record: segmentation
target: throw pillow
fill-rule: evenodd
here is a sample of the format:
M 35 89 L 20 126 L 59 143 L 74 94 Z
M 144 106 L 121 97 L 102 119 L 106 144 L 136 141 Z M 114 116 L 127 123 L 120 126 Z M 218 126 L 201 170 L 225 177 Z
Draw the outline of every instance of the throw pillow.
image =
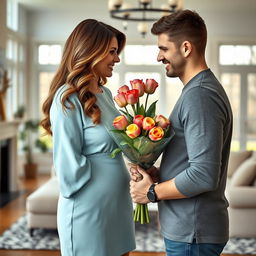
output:
M 246 160 L 241 164 L 233 175 L 230 182 L 230 186 L 249 186 L 253 184 L 256 178 L 256 161 L 250 158 Z
M 227 176 L 230 177 L 232 176 L 237 169 L 241 164 L 243 162 L 252 155 L 252 151 L 241 151 L 239 152 L 230 152 L 230 154 L 228 166 Z

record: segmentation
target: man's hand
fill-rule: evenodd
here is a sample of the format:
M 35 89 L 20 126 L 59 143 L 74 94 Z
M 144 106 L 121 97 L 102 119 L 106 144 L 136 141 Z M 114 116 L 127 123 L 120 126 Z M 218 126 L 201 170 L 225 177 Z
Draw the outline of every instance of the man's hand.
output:
M 150 176 L 152 179 L 154 183 L 158 183 L 159 181 L 159 168 L 157 168 L 154 166 L 151 167 L 151 168 L 147 170 L 147 172 Z
M 142 168 L 139 167 L 138 166 L 136 170 L 135 167 L 131 167 L 130 172 L 131 172 L 130 191 L 131 196 L 134 203 L 136 203 L 145 204 L 150 202 L 147 197 L 147 193 L 149 189 L 149 188 L 153 182 L 151 178 Z M 140 175 L 142 176 L 142 179 L 138 178 L 139 174 Z

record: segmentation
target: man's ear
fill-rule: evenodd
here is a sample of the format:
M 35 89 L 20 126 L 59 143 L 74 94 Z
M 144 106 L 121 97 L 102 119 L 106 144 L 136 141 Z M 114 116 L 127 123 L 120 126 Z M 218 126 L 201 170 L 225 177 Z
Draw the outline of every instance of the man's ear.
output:
M 188 57 L 192 51 L 192 47 L 193 48 L 191 43 L 188 41 L 184 41 L 181 46 L 181 51 L 184 57 Z

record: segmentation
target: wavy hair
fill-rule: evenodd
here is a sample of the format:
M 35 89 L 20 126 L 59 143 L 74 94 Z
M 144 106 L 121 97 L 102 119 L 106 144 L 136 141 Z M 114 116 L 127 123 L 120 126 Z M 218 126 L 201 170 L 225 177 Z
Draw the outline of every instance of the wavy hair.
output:
M 72 94 L 76 93 L 86 115 L 91 118 L 94 124 L 99 124 L 101 119 L 101 112 L 96 103 L 96 96 L 90 91 L 89 84 L 92 79 L 96 77 L 95 66 L 97 64 L 107 56 L 110 43 L 113 37 L 116 37 L 118 44 L 118 48 L 117 53 L 119 54 L 124 47 L 126 39 L 124 34 L 111 26 L 93 19 L 86 19 L 77 25 L 66 41 L 61 61 L 58 69 L 51 83 L 48 96 L 43 104 L 42 109 L 45 117 L 41 122 L 41 124 L 48 134 L 52 134 L 50 119 L 50 110 L 55 93 L 62 85 L 66 84 L 67 88 L 63 94 L 61 100 L 61 102 L 63 109 L 75 109 L 74 104 L 68 99 Z M 107 81 L 106 77 L 100 77 L 98 81 L 99 85 L 104 85 Z

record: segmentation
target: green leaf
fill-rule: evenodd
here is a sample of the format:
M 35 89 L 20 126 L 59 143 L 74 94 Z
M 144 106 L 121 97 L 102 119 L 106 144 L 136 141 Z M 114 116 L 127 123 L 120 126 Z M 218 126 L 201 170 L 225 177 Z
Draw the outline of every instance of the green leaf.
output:
M 121 141 L 120 144 L 122 146 L 126 145 L 130 145 L 130 143 L 126 141 Z
M 133 140 L 133 145 L 138 151 L 141 155 L 144 155 L 149 153 L 154 152 L 155 145 L 156 144 L 149 139 L 149 138 L 142 136 L 138 137 Z
M 146 117 L 149 117 L 154 118 L 155 117 L 156 105 L 156 104 L 158 100 L 154 102 L 150 105 L 150 106 L 146 112 Z
M 133 121 L 133 116 L 130 114 L 120 109 L 120 112 L 124 114 L 126 117 L 129 123 L 132 123 Z
M 145 116 L 145 110 L 143 104 L 142 105 L 138 107 L 138 115 L 142 115 Z
M 119 148 L 114 149 L 111 153 L 111 158 L 115 158 L 117 154 L 121 152 L 122 150 Z
M 123 133 L 124 135 L 124 131 L 122 130 L 113 129 L 109 131 L 112 131 L 110 132 L 117 133 Z

